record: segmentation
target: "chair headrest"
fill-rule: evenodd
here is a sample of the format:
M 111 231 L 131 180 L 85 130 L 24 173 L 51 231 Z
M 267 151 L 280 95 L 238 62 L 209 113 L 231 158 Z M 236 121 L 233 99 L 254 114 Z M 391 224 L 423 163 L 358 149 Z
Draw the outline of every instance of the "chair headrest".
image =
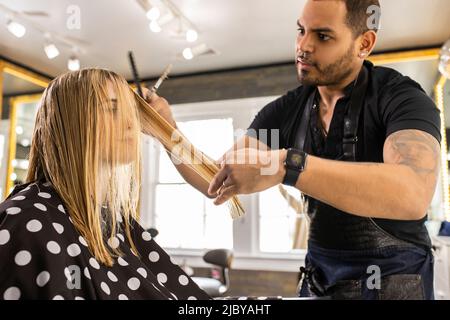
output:
M 233 253 L 231 250 L 225 249 L 216 249 L 208 251 L 204 254 L 203 259 L 205 262 L 225 268 L 230 268 L 231 266 L 232 261 L 233 257 Z

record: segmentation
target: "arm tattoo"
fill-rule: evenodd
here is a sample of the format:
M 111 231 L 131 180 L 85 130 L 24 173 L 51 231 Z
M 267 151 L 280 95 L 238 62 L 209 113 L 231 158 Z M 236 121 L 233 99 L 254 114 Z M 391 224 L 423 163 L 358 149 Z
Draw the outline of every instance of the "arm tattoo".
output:
M 417 130 L 402 130 L 394 133 L 387 138 L 384 148 L 384 159 L 385 163 L 405 165 L 411 168 L 417 174 L 426 181 L 437 179 L 440 165 L 440 146 L 437 140 L 431 135 L 425 132 Z

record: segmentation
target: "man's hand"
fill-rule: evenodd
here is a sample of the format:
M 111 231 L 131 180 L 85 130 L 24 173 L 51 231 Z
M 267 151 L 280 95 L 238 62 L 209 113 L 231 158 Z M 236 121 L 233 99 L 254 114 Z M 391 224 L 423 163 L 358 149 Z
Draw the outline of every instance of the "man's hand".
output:
M 221 169 L 215 176 L 209 185 L 208 192 L 211 196 L 216 196 L 214 204 L 219 205 L 225 202 L 233 196 L 237 194 L 248 194 L 262 191 L 281 183 L 285 174 L 284 162 L 287 152 L 286 150 L 273 150 L 263 151 L 255 149 L 242 149 L 227 153 L 221 164 Z
M 176 128 L 176 123 L 174 119 L 171 111 L 170 106 L 166 99 L 159 97 L 155 92 L 152 96 L 152 94 L 150 90 L 146 88 L 142 88 L 144 96 L 144 98 L 159 114 L 175 128 Z

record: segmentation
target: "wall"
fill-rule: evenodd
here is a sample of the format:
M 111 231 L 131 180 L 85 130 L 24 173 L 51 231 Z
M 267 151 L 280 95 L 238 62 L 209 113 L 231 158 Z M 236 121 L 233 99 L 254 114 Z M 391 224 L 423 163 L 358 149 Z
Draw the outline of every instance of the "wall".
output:
M 279 65 L 249 69 L 227 71 L 169 78 L 162 84 L 158 93 L 163 96 L 172 104 L 233 99 L 267 96 L 281 95 L 290 90 L 295 88 L 299 85 L 297 79 L 295 64 Z M 155 81 L 148 81 L 146 85 L 151 86 Z

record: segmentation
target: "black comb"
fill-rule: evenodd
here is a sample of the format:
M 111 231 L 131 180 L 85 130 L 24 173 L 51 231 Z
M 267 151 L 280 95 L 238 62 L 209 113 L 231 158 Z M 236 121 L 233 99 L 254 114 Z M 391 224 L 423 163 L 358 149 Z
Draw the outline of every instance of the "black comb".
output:
M 133 76 L 135 85 L 137 89 L 138 94 L 143 98 L 144 98 L 140 79 L 137 70 L 133 53 L 132 51 L 129 51 L 128 54 L 130 64 L 132 71 Z

